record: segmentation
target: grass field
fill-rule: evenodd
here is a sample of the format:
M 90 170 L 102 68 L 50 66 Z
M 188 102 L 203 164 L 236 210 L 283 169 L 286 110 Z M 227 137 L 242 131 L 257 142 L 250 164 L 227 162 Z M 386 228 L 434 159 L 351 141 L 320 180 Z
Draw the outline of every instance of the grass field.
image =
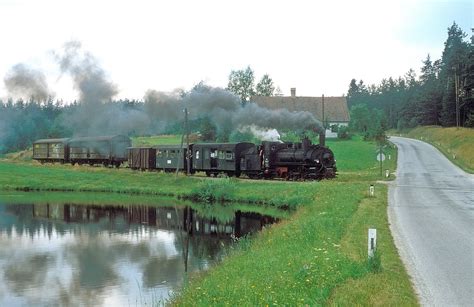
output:
M 390 235 L 386 213 L 387 200 L 386 185 L 375 182 L 386 178 L 381 177 L 379 165 L 375 160 L 376 152 L 375 144 L 356 139 L 348 141 L 327 141 L 336 156 L 339 173 L 337 180 L 317 182 L 290 182 L 237 179 L 176 176 L 169 174 L 135 172 L 127 169 L 110 169 L 99 167 L 56 165 L 41 165 L 30 162 L 0 162 L 0 187 L 4 190 L 26 190 L 101 191 L 134 194 L 146 199 L 158 195 L 184 197 L 210 190 L 210 194 L 229 201 L 242 201 L 259 205 L 263 208 L 276 210 L 280 207 L 294 208 L 294 214 L 282 222 L 265 229 L 254 237 L 241 240 L 222 263 L 206 272 L 190 276 L 188 285 L 173 298 L 172 304 L 189 306 L 200 305 L 324 305 L 328 304 L 343 305 L 416 305 L 417 301 Z M 366 260 L 367 231 L 369 227 L 377 228 L 381 270 L 375 270 Z M 383 169 L 389 169 L 392 173 L 395 168 L 396 151 L 390 147 L 384 150 L 392 159 L 384 162 Z M 368 197 L 368 186 L 375 183 L 376 197 Z
M 422 127 L 418 127 L 402 135 L 407 137 L 419 139 L 429 143 L 433 145 L 437 148 L 449 159 L 467 172 L 474 173 L 474 129 L 470 128 L 457 128 L 453 127 L 449 128 L 445 128 L 437 126 L 426 126 Z

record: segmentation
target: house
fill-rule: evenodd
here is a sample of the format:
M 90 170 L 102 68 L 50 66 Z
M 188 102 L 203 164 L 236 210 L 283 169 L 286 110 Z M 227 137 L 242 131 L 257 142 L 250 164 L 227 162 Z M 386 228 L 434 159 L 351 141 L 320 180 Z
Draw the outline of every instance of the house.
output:
M 260 106 L 269 109 L 287 109 L 290 111 L 307 111 L 311 113 L 319 120 L 325 123 L 328 128 L 326 132 L 326 137 L 336 137 L 335 133 L 331 132 L 330 127 L 334 125 L 341 126 L 348 126 L 350 119 L 346 97 L 310 97 L 296 96 L 296 88 L 291 88 L 291 96 L 252 96 L 250 101 L 256 103 Z

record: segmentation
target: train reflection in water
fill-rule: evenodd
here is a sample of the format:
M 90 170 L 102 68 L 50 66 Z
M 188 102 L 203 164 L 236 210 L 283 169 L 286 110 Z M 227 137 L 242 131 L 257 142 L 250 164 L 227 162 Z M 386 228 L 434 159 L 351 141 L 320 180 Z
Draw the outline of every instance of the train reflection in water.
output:
M 136 206 L 104 206 L 65 204 L 34 204 L 32 207 L 33 213 L 33 217 L 58 220 L 62 220 L 67 223 L 75 223 L 92 222 L 97 223 L 106 221 L 119 224 L 124 223 L 130 225 L 138 224 L 151 226 L 159 229 L 172 231 L 177 230 L 183 230 L 192 235 L 208 235 L 222 237 L 234 236 L 239 237 L 259 231 L 266 225 L 278 222 L 277 218 L 256 213 L 237 211 L 222 218 L 203 215 L 189 207 L 180 207 L 176 208 L 170 207 Z
M 233 210 L 231 206 L 204 206 L 193 209 L 178 205 L 174 207 L 127 205 L 91 205 L 67 203 L 63 204 L 48 202 L 4 203 L 0 200 L 0 273 L 0 306 L 24 305 L 47 306 L 68 305 L 129 306 L 131 301 L 142 305 L 152 302 L 154 298 L 167 299 L 171 293 L 181 288 L 187 272 L 206 270 L 227 255 L 226 249 L 232 245 L 231 236 L 240 236 L 257 231 L 269 223 L 276 222 L 277 218 Z

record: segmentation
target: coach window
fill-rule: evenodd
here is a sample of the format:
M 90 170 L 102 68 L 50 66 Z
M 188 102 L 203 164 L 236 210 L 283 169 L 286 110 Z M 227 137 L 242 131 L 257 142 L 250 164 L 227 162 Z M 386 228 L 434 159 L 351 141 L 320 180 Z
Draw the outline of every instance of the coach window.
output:
M 226 155 L 226 160 L 232 160 L 234 159 L 234 155 L 232 151 L 226 151 L 225 157 Z
M 197 150 L 196 153 L 196 159 L 199 159 L 199 150 Z
M 219 152 L 219 159 L 223 159 L 221 160 L 225 159 L 225 152 L 221 150 Z

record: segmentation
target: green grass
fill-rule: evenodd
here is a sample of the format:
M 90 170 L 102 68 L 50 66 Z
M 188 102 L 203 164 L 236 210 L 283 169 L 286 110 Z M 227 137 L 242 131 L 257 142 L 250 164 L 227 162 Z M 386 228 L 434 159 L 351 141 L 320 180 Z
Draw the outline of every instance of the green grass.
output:
M 181 135 L 155 135 L 155 136 L 133 137 L 132 140 L 132 145 L 137 147 L 142 146 L 162 145 L 171 144 L 181 144 Z
M 457 128 L 453 127 L 449 128 L 445 128 L 437 126 L 425 126 L 421 127 L 418 127 L 400 135 L 404 136 L 417 139 L 430 143 L 437 148 L 451 161 L 467 172 L 474 173 L 474 129 L 470 128 Z M 394 132 L 393 135 L 399 135 L 401 134 Z
M 110 169 L 98 167 L 59 165 L 41 165 L 30 162 L 0 162 L 0 187 L 4 190 L 51 190 L 105 192 L 139 195 L 145 199 L 162 194 L 174 198 L 196 198 L 204 200 L 211 198 L 260 205 L 263 210 L 273 210 L 279 213 L 278 208 L 293 208 L 295 213 L 282 222 L 265 229 L 254 237 L 242 239 L 221 264 L 205 272 L 192 275 L 186 287 L 173 298 L 172 304 L 185 306 L 230 305 L 309 305 L 344 304 L 417 305 L 416 298 L 410 285 L 408 277 L 398 256 L 389 231 L 386 213 L 387 199 L 386 186 L 375 181 L 386 179 L 379 175 L 379 165 L 376 161 L 376 144 L 355 139 L 348 141 L 328 140 L 327 144 L 335 153 L 339 174 L 337 179 L 318 182 L 293 182 L 199 177 L 145 172 L 136 172 L 126 169 Z M 378 228 L 378 241 L 382 272 L 373 272 L 366 259 L 367 227 Z M 383 169 L 389 169 L 392 173 L 395 168 L 396 151 L 391 147 L 384 149 L 393 159 L 384 163 Z M 376 198 L 368 198 L 368 186 L 376 183 Z M 204 211 L 214 211 L 214 205 L 201 205 Z

